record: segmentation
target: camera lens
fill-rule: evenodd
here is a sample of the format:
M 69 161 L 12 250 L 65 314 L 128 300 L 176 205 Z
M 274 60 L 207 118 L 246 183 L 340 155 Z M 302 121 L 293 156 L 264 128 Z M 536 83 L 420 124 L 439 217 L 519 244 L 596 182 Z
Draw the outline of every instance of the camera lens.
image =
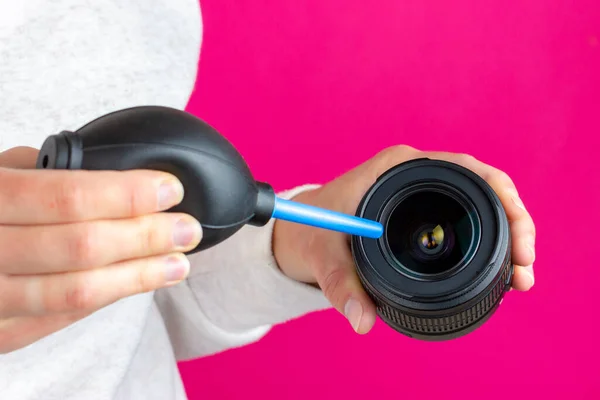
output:
M 485 181 L 469 170 L 455 164 L 437 160 L 419 159 L 401 164 L 385 172 L 364 196 L 357 210 L 358 216 L 382 222 L 386 231 L 379 240 L 353 236 L 351 242 L 353 256 L 361 282 L 375 303 L 380 318 L 398 332 L 414 338 L 431 341 L 453 339 L 472 332 L 492 316 L 511 283 L 513 268 L 510 257 L 510 232 L 506 215 L 497 196 Z

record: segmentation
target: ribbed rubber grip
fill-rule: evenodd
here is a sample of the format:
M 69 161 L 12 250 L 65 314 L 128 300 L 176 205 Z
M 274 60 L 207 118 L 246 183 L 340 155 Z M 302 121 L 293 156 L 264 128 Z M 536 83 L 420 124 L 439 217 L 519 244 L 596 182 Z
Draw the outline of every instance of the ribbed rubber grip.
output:
M 430 317 L 416 316 L 399 311 L 389 306 L 375 293 L 367 287 L 365 288 L 377 306 L 377 311 L 381 318 L 390 322 L 406 334 L 434 336 L 452 334 L 484 321 L 500 302 L 507 290 L 507 286 L 511 284 L 511 280 L 513 268 L 510 258 L 508 258 L 503 265 L 501 277 L 495 283 L 492 287 L 487 290 L 487 294 L 474 305 L 464 310 L 451 314 L 438 317 Z

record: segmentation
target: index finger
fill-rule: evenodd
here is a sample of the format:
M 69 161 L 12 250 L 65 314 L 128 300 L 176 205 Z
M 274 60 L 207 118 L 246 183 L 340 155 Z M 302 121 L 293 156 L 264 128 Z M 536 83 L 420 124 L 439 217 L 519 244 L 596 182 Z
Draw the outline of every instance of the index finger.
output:
M 100 219 L 116 219 L 133 217 L 165 210 L 179 203 L 183 198 L 183 186 L 173 175 L 158 171 L 141 170 L 121 171 L 46 170 L 24 170 L 0 168 L 0 224 L 21 225 L 66 223 Z

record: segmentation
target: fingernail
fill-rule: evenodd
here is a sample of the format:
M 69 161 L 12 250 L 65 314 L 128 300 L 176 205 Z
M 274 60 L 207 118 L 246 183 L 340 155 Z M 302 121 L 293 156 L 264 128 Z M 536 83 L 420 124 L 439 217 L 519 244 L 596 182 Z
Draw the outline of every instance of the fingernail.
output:
M 189 218 L 182 218 L 176 222 L 173 234 L 175 238 L 173 238 L 175 246 L 183 248 L 183 247 L 187 247 L 193 243 L 200 240 L 201 232 L 201 228 L 199 223 L 195 219 Z
M 159 188 L 158 195 L 159 210 L 164 210 L 169 208 L 179 203 L 183 198 L 184 190 L 182 185 L 179 181 L 175 180 L 170 180 L 162 183 Z
M 528 236 L 525 242 L 526 246 L 530 252 L 532 257 L 532 264 L 535 260 L 536 255 L 535 252 L 535 241 L 533 237 L 534 236 Z
M 529 287 L 530 288 L 534 285 L 535 281 L 533 270 L 533 266 L 531 265 L 523 268 L 529 278 L 530 282 L 528 283 L 530 284 Z
M 357 300 L 353 299 L 349 299 L 344 308 L 344 313 L 346 317 L 352 326 L 354 330 L 358 333 L 358 331 L 363 312 L 362 305 Z
M 167 258 L 165 266 L 165 279 L 167 284 L 171 284 L 176 283 L 186 278 L 189 272 L 190 268 L 189 260 L 184 256 L 171 256 Z

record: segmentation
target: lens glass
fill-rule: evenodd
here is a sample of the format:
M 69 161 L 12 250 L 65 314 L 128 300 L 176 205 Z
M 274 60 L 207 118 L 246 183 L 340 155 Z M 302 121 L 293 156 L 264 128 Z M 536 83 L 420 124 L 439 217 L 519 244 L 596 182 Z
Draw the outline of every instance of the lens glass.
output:
M 444 273 L 457 267 L 469 254 L 473 246 L 476 228 L 471 213 L 458 201 L 450 195 L 437 191 L 419 191 L 403 199 L 390 214 L 386 229 L 386 238 L 390 251 L 400 267 L 411 274 L 424 275 L 434 275 Z

